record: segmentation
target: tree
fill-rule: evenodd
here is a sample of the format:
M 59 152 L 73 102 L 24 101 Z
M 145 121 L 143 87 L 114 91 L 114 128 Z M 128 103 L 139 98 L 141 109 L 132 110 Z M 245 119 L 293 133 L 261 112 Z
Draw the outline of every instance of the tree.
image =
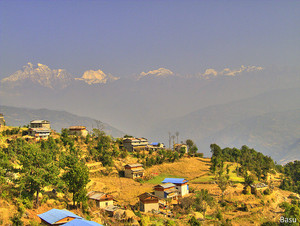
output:
M 186 141 L 187 147 L 188 145 L 188 151 L 194 144 L 194 143 L 191 139 L 187 139 Z
M 193 145 L 193 146 L 189 148 L 188 154 L 191 156 L 195 156 L 196 152 L 197 154 L 198 149 L 196 145 Z
M 88 168 L 83 162 L 79 160 L 77 156 L 71 155 L 70 155 L 66 157 L 65 168 L 66 172 L 63 174 L 62 178 L 65 183 L 66 183 L 68 190 L 73 196 L 72 201 L 73 199 L 73 205 L 74 207 L 77 201 L 77 206 L 79 202 L 85 201 L 86 197 L 86 186 L 90 180 L 89 179 L 89 173 Z
M 215 179 L 218 186 L 222 192 L 222 203 L 224 200 L 224 196 L 225 192 L 228 187 L 230 183 L 229 176 L 226 172 L 226 174 L 224 174 L 224 170 L 223 167 L 220 167 L 219 171 L 216 174 L 216 175 Z
M 212 206 L 214 205 L 214 201 L 213 197 L 209 194 L 207 189 L 201 189 L 198 193 L 197 191 L 195 202 L 196 209 L 197 211 L 201 211 L 203 214 L 204 220 L 205 218 L 206 211 L 208 206 Z
M 59 169 L 57 165 L 56 157 L 50 152 L 45 151 L 41 149 L 41 147 L 37 144 L 31 144 L 27 143 L 21 150 L 22 153 L 18 156 L 19 158 L 21 168 L 20 169 L 20 181 L 24 186 L 27 191 L 32 195 L 36 192 L 36 203 L 38 206 L 39 194 L 44 187 L 56 183 L 59 172 Z

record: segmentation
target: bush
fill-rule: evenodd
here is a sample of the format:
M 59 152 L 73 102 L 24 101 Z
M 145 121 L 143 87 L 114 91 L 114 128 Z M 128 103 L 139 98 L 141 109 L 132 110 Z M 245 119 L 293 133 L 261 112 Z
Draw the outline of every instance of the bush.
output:
M 201 225 L 199 221 L 193 216 L 192 216 L 188 222 L 191 226 L 200 226 Z
M 23 226 L 24 224 L 22 220 L 21 219 L 21 214 L 20 213 L 16 213 L 13 217 L 10 218 L 11 221 L 14 226 Z
M 202 153 L 197 153 L 196 152 L 195 157 L 198 157 L 203 158 L 204 154 Z
M 266 195 L 270 195 L 271 193 L 269 188 L 268 188 L 262 192 L 264 193 L 262 194 Z
M 222 212 L 219 210 L 218 209 L 215 215 L 215 216 L 218 220 L 222 220 L 223 218 Z

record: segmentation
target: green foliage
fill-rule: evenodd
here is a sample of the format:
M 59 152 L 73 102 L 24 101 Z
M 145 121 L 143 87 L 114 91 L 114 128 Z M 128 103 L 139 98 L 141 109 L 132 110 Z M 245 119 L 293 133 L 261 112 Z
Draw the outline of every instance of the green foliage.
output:
M 201 224 L 193 215 L 188 222 L 191 226 L 200 226 Z
M 292 219 L 296 219 L 296 223 L 293 223 L 291 222 L 287 224 L 283 223 L 279 224 L 282 225 L 299 225 L 300 219 L 300 202 L 293 200 L 291 204 L 287 202 L 284 202 L 280 204 L 280 208 L 284 209 L 284 218 Z
M 15 135 L 19 133 L 20 131 L 20 127 L 16 128 L 8 129 L 2 131 L 2 135 L 4 136 Z
M 77 156 L 71 154 L 66 157 L 65 168 L 65 172 L 62 177 L 62 179 L 66 184 L 69 192 L 73 194 L 73 205 L 75 206 L 76 203 L 83 202 L 86 200 L 86 186 L 90 180 L 89 179 L 89 172 L 87 167 L 83 162 L 79 160 Z
M 221 149 L 217 144 L 211 144 L 210 148 L 211 148 L 212 155 L 211 162 L 212 162 L 211 171 L 215 172 L 218 167 L 220 166 L 221 162 L 234 162 L 238 163 L 242 166 L 236 170 L 238 174 L 239 173 L 243 174 L 249 171 L 256 175 L 259 180 L 266 179 L 267 173 L 269 173 L 275 169 L 275 164 L 271 157 L 265 156 L 261 153 L 249 148 L 245 145 L 240 148 L 242 149 L 232 148 L 227 148 Z
M 197 154 L 198 149 L 196 145 L 192 145 L 189 149 L 188 152 L 189 156 L 195 156 L 196 152 Z
M 284 171 L 285 178 L 282 181 L 280 187 L 282 189 L 292 191 L 297 193 L 300 194 L 300 161 L 295 161 L 287 164 L 283 167 Z
M 191 139 L 187 139 L 186 142 L 186 143 L 188 147 L 189 150 L 194 144 L 194 143 Z
M 56 183 L 58 176 L 59 172 L 58 163 L 56 160 L 56 155 L 52 152 L 48 152 L 42 149 L 41 144 L 31 143 L 25 143 L 19 150 L 15 150 L 19 153 L 18 158 L 21 167 L 19 171 L 20 173 L 20 177 L 19 182 L 23 188 L 26 194 L 30 194 L 31 198 L 36 191 L 36 200 L 38 204 L 38 196 L 40 191 L 46 186 Z
M 68 144 L 71 149 L 74 145 L 74 140 L 70 135 L 69 137 L 68 131 L 69 130 L 65 128 L 61 130 L 61 134 L 60 138 L 64 145 L 64 146 L 68 146 Z
M 20 213 L 16 213 L 13 217 L 10 218 L 11 221 L 13 226 L 23 226 L 24 224 L 22 220 L 21 219 L 22 215 Z
M 196 210 L 202 212 L 205 219 L 205 217 L 206 211 L 209 205 L 210 207 L 214 206 L 215 202 L 213 197 L 209 194 L 207 189 L 201 189 L 200 191 L 196 193 L 196 198 L 194 202 L 194 206 Z
M 271 193 L 270 189 L 268 188 L 265 190 L 264 190 L 263 194 L 266 195 L 270 195 Z

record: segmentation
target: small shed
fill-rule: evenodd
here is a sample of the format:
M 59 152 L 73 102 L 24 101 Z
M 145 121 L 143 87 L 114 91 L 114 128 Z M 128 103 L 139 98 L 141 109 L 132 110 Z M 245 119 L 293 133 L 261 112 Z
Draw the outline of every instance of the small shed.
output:
M 87 195 L 89 199 L 94 200 L 95 200 L 97 208 L 105 208 L 113 205 L 113 196 L 108 194 L 103 193 L 103 192 L 96 191 L 92 191 L 87 194 Z

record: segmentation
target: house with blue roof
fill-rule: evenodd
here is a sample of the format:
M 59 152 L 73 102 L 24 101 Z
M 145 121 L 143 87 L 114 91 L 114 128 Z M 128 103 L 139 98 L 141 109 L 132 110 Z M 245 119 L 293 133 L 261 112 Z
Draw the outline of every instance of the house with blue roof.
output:
M 83 218 L 67 210 L 63 209 L 64 210 L 58 209 L 52 209 L 44 213 L 38 215 L 38 217 L 43 221 L 41 222 L 47 225 L 61 225 L 72 221 L 76 219 L 83 219 Z
M 178 192 L 178 196 L 182 197 L 187 195 L 188 194 L 189 194 L 188 180 L 187 180 L 183 178 L 165 178 L 162 182 L 162 184 L 171 183 L 175 185 Z
M 165 148 L 164 144 L 162 143 L 157 142 L 153 142 L 151 143 L 147 146 L 148 151 L 149 150 L 151 150 L 156 151 L 156 150 Z
M 90 221 L 83 219 L 75 219 L 67 223 L 63 224 L 63 226 L 104 226 L 100 224 L 92 221 Z

